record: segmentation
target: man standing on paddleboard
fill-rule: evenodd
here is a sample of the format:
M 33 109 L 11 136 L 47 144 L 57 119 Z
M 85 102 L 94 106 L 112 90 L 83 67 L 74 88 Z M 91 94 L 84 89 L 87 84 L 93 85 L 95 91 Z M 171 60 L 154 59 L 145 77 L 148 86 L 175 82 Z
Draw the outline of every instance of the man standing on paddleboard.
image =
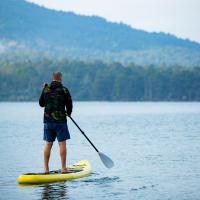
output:
M 52 80 L 51 85 L 45 84 L 41 95 L 39 101 L 39 105 L 44 108 L 44 135 L 43 139 L 46 141 L 44 149 L 44 173 L 49 173 L 49 162 L 51 150 L 56 137 L 59 143 L 61 163 L 62 169 L 61 168 L 62 173 L 67 173 L 68 171 L 66 164 L 66 154 L 67 156 L 66 140 L 70 139 L 70 135 L 68 129 L 66 115 L 70 116 L 72 112 L 72 99 L 68 89 L 62 85 L 62 72 L 54 72 L 52 75 Z

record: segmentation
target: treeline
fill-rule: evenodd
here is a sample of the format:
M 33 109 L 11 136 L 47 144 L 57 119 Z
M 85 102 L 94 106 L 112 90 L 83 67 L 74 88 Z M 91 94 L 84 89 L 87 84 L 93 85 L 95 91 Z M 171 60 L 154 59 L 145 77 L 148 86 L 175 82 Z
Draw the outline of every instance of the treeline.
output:
M 49 60 L 43 60 L 35 62 L 32 61 L 20 63 L 12 63 L 4 62 L 0 63 L 0 101 L 34 101 L 38 99 L 44 82 L 51 82 L 51 73 L 54 71 L 61 71 L 63 74 L 63 82 L 70 90 L 74 100 L 123 101 L 200 101 L 200 67 L 188 68 L 177 66 L 172 67 L 174 68 L 149 66 L 143 67 L 132 64 L 125 66 L 119 63 L 105 63 L 100 61 L 90 62 L 80 62 L 65 60 L 53 62 Z

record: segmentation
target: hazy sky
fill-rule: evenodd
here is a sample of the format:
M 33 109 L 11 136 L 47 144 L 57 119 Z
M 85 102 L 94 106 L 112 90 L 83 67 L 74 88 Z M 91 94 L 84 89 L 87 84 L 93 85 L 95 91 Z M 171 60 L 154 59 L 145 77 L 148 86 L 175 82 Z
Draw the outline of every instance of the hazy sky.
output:
M 132 26 L 133 27 L 149 31 L 163 31 L 169 33 L 171 33 L 183 38 L 188 38 L 200 42 L 200 0 L 27 0 L 38 4 L 50 8 L 67 11 L 72 11 L 79 14 L 90 15 L 96 15 L 101 16 L 105 18 L 110 21 L 123 22 Z

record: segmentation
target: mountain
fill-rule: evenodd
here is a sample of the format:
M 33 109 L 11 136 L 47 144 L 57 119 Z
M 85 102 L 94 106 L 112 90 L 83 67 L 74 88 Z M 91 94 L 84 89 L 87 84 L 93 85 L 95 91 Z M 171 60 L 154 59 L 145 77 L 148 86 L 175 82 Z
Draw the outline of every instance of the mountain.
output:
M 124 24 L 111 23 L 100 17 L 94 16 L 84 16 L 75 14 L 71 12 L 65 12 L 52 10 L 21 0 L 2 0 L 0 3 L 0 59 L 14 59 L 39 59 L 46 58 L 59 59 L 67 57 L 72 59 L 89 60 L 98 59 L 106 61 L 119 61 L 125 63 L 133 62 L 137 64 L 147 65 L 151 64 L 162 65 L 200 66 L 200 45 L 199 43 L 181 39 L 169 34 L 161 33 L 150 33 L 142 30 L 138 30 Z

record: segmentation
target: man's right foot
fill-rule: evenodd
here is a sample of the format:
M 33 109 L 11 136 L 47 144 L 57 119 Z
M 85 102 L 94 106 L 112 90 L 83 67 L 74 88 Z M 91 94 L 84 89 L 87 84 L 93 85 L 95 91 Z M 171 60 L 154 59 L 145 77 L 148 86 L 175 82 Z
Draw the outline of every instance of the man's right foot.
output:
M 44 174 L 49 174 L 49 169 L 44 169 Z
M 65 168 L 66 169 L 62 169 L 61 172 L 62 173 L 69 173 L 71 171 L 69 169 Z

